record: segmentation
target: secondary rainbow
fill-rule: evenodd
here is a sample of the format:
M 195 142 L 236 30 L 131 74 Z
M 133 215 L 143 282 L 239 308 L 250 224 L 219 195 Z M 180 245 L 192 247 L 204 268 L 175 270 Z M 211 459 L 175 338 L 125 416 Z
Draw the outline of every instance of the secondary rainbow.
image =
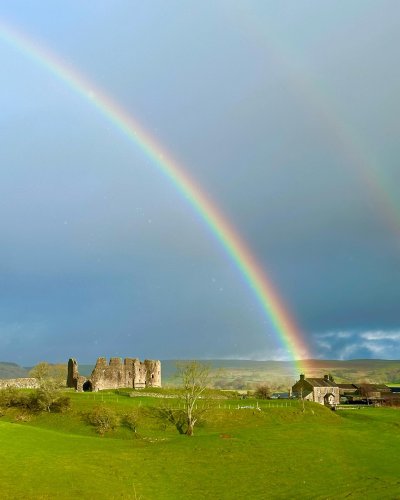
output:
M 302 367 L 300 360 L 309 358 L 308 350 L 300 332 L 291 316 L 270 281 L 244 241 L 214 203 L 189 176 L 167 151 L 149 135 L 133 117 L 125 112 L 120 105 L 99 89 L 74 68 L 58 58 L 55 54 L 13 28 L 0 22 L 0 38 L 46 69 L 92 105 L 110 122 L 149 157 L 162 174 L 169 178 L 178 190 L 189 202 L 219 241 L 240 272 L 245 281 L 254 293 L 266 316 L 280 338 L 283 348 L 294 362 L 299 371 Z
M 327 139 L 336 146 L 335 151 L 341 154 L 349 168 L 357 172 L 360 180 L 368 190 L 375 201 L 384 222 L 388 228 L 398 235 L 400 231 L 400 213 L 398 195 L 395 191 L 396 184 L 389 176 L 385 175 L 380 162 L 369 144 L 355 127 L 351 125 L 351 121 L 332 92 L 329 92 L 328 82 L 313 77 L 311 69 L 295 44 L 290 42 L 290 36 L 282 37 L 276 32 L 271 22 L 265 17 L 255 15 L 253 10 L 244 4 L 240 10 L 240 17 L 237 15 L 237 23 L 250 39 L 263 48 L 274 66 L 283 67 L 290 76 L 286 80 L 286 86 L 300 102 L 306 102 L 309 109 L 318 116 L 318 121 L 327 128 Z

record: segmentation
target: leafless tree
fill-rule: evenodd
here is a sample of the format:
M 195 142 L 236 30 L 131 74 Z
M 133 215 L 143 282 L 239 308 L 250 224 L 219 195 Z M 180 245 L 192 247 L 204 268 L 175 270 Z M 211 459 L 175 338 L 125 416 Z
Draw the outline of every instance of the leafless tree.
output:
M 256 398 L 263 399 L 267 399 L 269 398 L 271 394 L 271 390 L 270 389 L 267 385 L 263 384 L 257 387 L 254 394 Z
M 40 386 L 53 386 L 54 388 L 65 387 L 65 382 L 67 374 L 67 364 L 50 364 L 46 362 L 42 361 L 30 370 L 30 376 L 38 379 Z
M 302 407 L 302 412 L 305 412 L 305 391 L 303 386 L 301 386 L 298 392 L 298 396 L 300 399 Z
M 359 387 L 359 392 L 360 396 L 365 397 L 368 405 L 370 404 L 370 400 L 372 392 L 371 385 L 367 383 L 361 383 Z
M 186 428 L 185 434 L 192 437 L 195 425 L 201 416 L 210 409 L 210 400 L 206 397 L 208 388 L 210 384 L 210 366 L 196 361 L 177 363 L 177 377 L 182 388 L 180 398 L 183 403 L 182 417 L 184 417 Z
M 43 362 L 38 363 L 36 366 L 31 369 L 29 375 L 34 378 L 38 379 L 39 383 L 41 383 L 49 377 L 50 367 L 48 363 L 43 361 Z

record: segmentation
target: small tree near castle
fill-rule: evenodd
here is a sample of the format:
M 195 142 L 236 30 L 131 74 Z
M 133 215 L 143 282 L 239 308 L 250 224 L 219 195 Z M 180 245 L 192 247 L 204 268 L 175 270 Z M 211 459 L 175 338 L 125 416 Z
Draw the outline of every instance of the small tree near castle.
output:
M 209 386 L 210 378 L 210 366 L 195 361 L 183 363 L 178 363 L 177 368 L 177 376 L 181 383 L 182 387 L 182 392 L 181 397 L 184 407 L 183 411 L 186 421 L 186 435 L 191 436 L 193 435 L 195 425 L 203 414 L 209 410 L 209 401 L 204 398 L 206 391 Z

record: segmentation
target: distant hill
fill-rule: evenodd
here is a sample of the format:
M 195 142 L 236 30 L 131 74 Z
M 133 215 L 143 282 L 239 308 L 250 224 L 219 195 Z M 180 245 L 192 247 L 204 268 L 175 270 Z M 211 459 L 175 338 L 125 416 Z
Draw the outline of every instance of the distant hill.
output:
M 204 360 L 200 362 L 209 363 L 214 375 L 213 379 L 215 387 L 239 389 L 251 389 L 261 384 L 266 384 L 272 387 L 284 389 L 292 385 L 300 377 L 291 361 L 220 360 Z M 301 362 L 303 372 L 309 377 L 322 377 L 326 374 L 331 374 L 337 382 L 362 382 L 379 383 L 396 382 L 400 381 L 400 360 L 357 359 L 344 361 L 338 360 L 307 360 Z M 162 360 L 162 379 L 164 385 L 172 385 L 174 381 L 174 374 L 176 370 L 176 360 Z
M 213 384 L 216 387 L 230 389 L 252 389 L 261 384 L 266 384 L 275 389 L 287 389 L 300 377 L 292 362 L 286 361 L 271 361 L 229 360 L 223 360 L 201 360 L 202 363 L 209 364 L 212 370 Z M 321 377 L 326 374 L 331 374 L 337 382 L 400 383 L 400 360 L 359 359 L 342 361 L 338 360 L 307 360 L 301 362 L 302 370 L 307 377 Z M 0 362 L 0 379 L 27 377 L 29 373 L 29 368 L 24 368 L 14 363 Z M 161 360 L 162 368 L 162 381 L 165 386 L 177 384 L 174 378 L 176 371 L 176 364 L 183 360 Z M 90 376 L 95 364 L 81 363 L 79 367 L 79 373 L 84 376 Z
M 8 362 L 0 362 L 0 379 L 20 378 L 29 377 L 29 370 L 18 365 L 19 364 Z

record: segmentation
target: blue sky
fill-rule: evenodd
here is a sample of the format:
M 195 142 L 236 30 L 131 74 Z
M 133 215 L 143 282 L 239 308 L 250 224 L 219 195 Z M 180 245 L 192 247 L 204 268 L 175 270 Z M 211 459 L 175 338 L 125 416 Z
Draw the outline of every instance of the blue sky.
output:
M 37 41 L 87 77 L 131 114 L 147 132 L 179 161 L 237 229 L 269 276 L 303 333 L 313 358 L 400 358 L 400 236 L 399 99 L 400 70 L 398 60 L 400 5 L 397 1 L 286 1 L 215 1 L 0 2 L 0 20 Z M 271 323 L 265 318 L 253 294 L 212 234 L 176 189 L 139 150 L 89 104 L 41 66 L 0 38 L 1 167 L 0 172 L 0 359 L 28 364 L 43 360 L 62 361 L 71 356 L 90 362 L 98 356 L 133 356 L 155 358 L 218 358 L 285 359 L 288 355 Z

